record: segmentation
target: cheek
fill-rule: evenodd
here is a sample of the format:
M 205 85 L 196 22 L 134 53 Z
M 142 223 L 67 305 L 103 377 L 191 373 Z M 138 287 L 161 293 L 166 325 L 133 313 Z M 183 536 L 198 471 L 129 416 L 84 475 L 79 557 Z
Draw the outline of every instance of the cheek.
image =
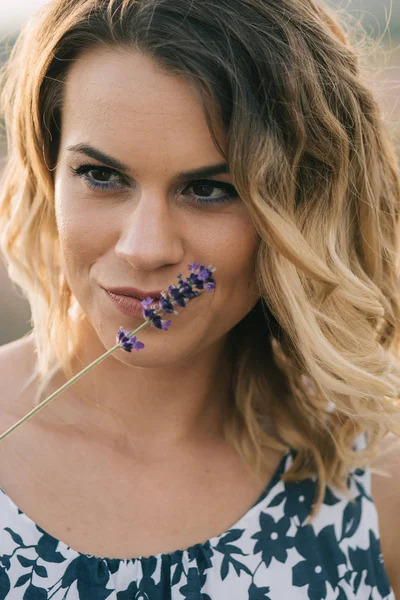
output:
M 248 287 L 254 279 L 254 272 L 255 260 L 259 242 L 259 237 L 255 228 L 247 215 L 238 214 L 240 215 L 231 215 L 218 227 L 214 229 L 214 247 L 210 255 L 214 256 L 215 267 L 219 268 L 221 277 L 227 277 L 231 280 L 236 280 L 242 286 Z
M 96 240 L 93 227 L 80 214 L 79 219 L 72 205 L 66 207 L 61 203 L 56 210 L 57 225 L 60 242 L 60 247 L 63 254 L 64 260 L 67 265 L 76 265 L 86 262 L 87 258 L 93 253 L 92 242 Z
M 55 209 L 57 228 L 60 241 L 60 247 L 63 254 L 65 263 L 69 266 L 74 265 L 91 264 L 103 253 L 107 243 L 107 238 L 112 235 L 112 230 L 109 226 L 109 220 L 102 218 L 102 210 L 92 210 L 89 203 L 82 196 L 72 192 L 66 187 L 59 185 L 55 194 Z
M 207 249 L 207 256 L 211 256 L 213 265 L 217 268 L 216 275 L 216 281 L 219 286 L 219 299 L 217 311 L 220 315 L 221 309 L 225 314 L 226 304 L 229 300 L 229 318 L 236 322 L 245 316 L 255 305 L 259 297 L 257 291 L 255 273 L 255 262 L 260 239 L 254 226 L 247 215 L 239 214 L 231 214 L 219 222 L 217 227 L 209 228 L 208 233 L 210 245 Z

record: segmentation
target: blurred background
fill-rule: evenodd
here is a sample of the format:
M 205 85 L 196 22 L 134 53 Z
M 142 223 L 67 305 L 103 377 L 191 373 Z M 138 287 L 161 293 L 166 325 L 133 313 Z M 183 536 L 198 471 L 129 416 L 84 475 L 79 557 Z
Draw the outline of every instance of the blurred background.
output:
M 398 153 L 400 155 L 400 6 L 399 0 L 329 0 L 329 4 L 334 8 L 338 8 L 350 14 L 353 19 L 360 21 L 368 37 L 380 39 L 380 46 L 385 53 L 378 52 L 375 58 L 370 58 L 372 69 L 379 65 L 379 73 L 375 87 L 384 117 L 392 131 Z M 29 305 L 20 291 L 8 278 L 4 256 L 0 255 L 0 345 L 19 338 L 31 329 Z M 0 0 L 0 65 L 5 61 L 22 25 L 27 22 L 36 11 L 51 0 Z M 6 160 L 7 154 L 6 142 L 1 122 L 0 123 L 0 176 Z

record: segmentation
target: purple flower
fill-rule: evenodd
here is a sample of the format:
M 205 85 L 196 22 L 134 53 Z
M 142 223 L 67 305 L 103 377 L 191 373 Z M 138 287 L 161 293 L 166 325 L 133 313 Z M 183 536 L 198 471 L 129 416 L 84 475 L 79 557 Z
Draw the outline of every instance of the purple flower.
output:
M 209 281 L 210 276 L 212 275 L 211 271 L 203 266 L 202 265 L 198 274 L 198 278 L 202 281 L 204 282 Z
M 174 309 L 173 305 L 170 299 L 167 294 L 164 291 L 159 302 L 161 310 L 163 310 L 164 311 L 162 312 L 178 314 L 177 313 Z
M 125 351 L 131 352 L 133 348 L 138 351 L 144 347 L 143 343 L 137 340 L 136 336 L 128 337 L 130 330 L 128 329 L 123 329 L 121 325 L 118 331 L 117 336 L 117 341 Z
M 155 310 L 151 309 L 144 309 L 143 314 L 146 320 L 150 321 L 151 325 L 155 327 L 155 328 L 162 329 L 166 331 L 168 330 L 168 327 L 173 323 L 169 320 L 170 321 L 163 321 L 160 316 Z M 157 311 L 160 312 L 162 311 Z
M 197 274 L 193 269 L 187 281 L 190 285 L 195 287 L 198 289 L 203 290 L 205 286 L 208 293 L 215 288 L 215 281 L 213 278 L 212 273 L 216 270 L 210 264 L 207 268 L 203 265 L 196 265 L 199 270 Z
M 201 291 L 205 289 L 209 292 L 215 289 L 215 281 L 213 277 L 213 273 L 216 269 L 211 264 L 206 267 L 196 262 L 189 266 L 190 274 L 184 282 L 181 274 L 177 274 L 178 285 L 168 287 L 168 292 L 162 292 L 161 296 L 158 302 L 159 308 L 154 309 L 149 307 L 155 302 L 153 298 L 148 297 L 141 302 L 143 309 L 143 317 L 147 321 L 154 327 L 166 331 L 172 324 L 171 320 L 162 320 L 160 316 L 164 313 L 172 313 L 177 314 L 174 308 L 174 305 L 185 307 L 190 300 L 201 295 Z M 129 338 L 126 334 L 131 332 L 120 328 L 118 335 L 118 340 L 122 348 L 130 352 L 134 347 L 137 351 L 145 345 L 135 339 L 136 337 Z
M 200 265 L 196 262 L 194 262 L 193 265 L 188 265 L 188 267 L 192 274 L 199 266 Z
M 178 305 L 178 306 L 185 307 L 187 303 L 187 299 L 183 296 L 180 290 L 180 288 L 172 286 L 169 286 L 168 291 L 169 295 L 174 303 Z
M 141 303 L 140 304 L 146 309 L 152 304 L 155 302 L 153 298 L 149 297 L 148 296 L 145 300 L 141 301 Z

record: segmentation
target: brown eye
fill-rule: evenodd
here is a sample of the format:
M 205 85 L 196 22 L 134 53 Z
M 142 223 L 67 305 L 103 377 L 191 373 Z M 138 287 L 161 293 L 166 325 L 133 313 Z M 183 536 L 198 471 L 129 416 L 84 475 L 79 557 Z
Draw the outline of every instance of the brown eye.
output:
M 219 204 L 231 202 L 239 196 L 234 186 L 224 182 L 219 182 L 211 180 L 199 180 L 191 183 L 186 189 L 192 189 L 193 193 L 188 194 L 192 201 L 199 204 Z M 213 190 L 222 190 L 226 193 L 215 195 L 212 194 Z
M 114 169 L 97 165 L 82 165 L 77 168 L 71 168 L 72 174 L 82 178 L 88 187 L 97 190 L 102 190 L 109 191 L 115 189 L 119 189 L 126 186 L 126 181 L 120 173 Z M 122 183 L 122 184 L 117 181 L 109 181 L 108 178 L 112 175 L 117 176 Z

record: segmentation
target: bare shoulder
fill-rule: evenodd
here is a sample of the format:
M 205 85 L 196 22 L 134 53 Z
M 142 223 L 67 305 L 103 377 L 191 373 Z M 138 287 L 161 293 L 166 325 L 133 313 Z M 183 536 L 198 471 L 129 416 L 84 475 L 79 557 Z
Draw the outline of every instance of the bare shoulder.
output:
M 32 334 L 30 334 L 0 346 L 0 368 L 3 375 L 3 369 L 7 370 L 13 367 L 14 362 L 20 362 L 22 358 L 24 363 L 29 357 L 33 362 L 34 358 L 34 343 Z M 18 367 L 21 367 L 20 363 Z
M 1 346 L 0 347 L 0 387 L 1 391 L 0 398 L 0 414 L 12 409 L 13 400 L 18 397 L 25 383 L 33 373 L 35 362 L 34 341 L 31 334 Z
M 400 573 L 398 567 L 400 563 L 400 538 L 398 534 L 400 527 L 400 439 L 389 433 L 382 442 L 380 456 L 372 463 L 372 494 L 378 514 L 381 546 L 387 573 L 396 597 L 400 597 Z

